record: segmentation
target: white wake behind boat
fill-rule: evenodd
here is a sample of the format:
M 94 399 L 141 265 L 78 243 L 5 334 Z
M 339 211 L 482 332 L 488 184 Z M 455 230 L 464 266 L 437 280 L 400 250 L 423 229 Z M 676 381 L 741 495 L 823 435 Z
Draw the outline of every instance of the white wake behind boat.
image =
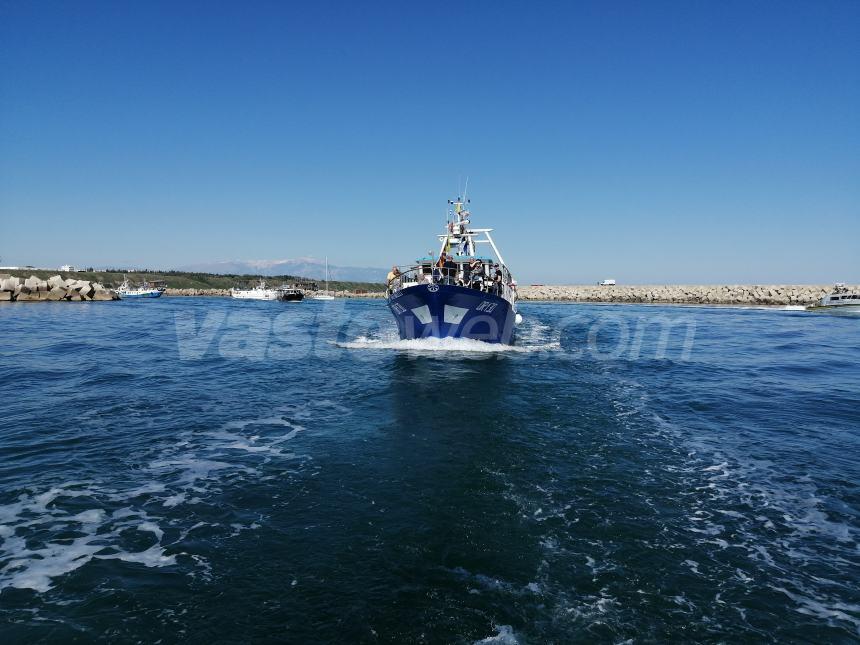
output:
M 277 300 L 280 292 L 276 289 L 268 288 L 264 281 L 261 279 L 259 283 L 250 289 L 231 289 L 230 294 L 232 298 L 241 299 L 264 300 Z

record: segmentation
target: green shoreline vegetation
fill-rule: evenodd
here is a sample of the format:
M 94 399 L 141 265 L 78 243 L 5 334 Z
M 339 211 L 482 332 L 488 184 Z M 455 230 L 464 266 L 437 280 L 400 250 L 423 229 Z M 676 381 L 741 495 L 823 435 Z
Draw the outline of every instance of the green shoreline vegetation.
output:
M 324 280 L 312 279 L 288 275 L 268 276 L 244 274 L 217 274 L 175 271 L 164 271 L 146 270 L 134 271 L 108 270 L 100 271 L 92 270 L 68 272 L 53 270 L 21 268 L 17 269 L 0 269 L 0 273 L 23 279 L 32 276 L 45 280 L 52 276 L 59 275 L 65 278 L 70 278 L 100 283 L 110 288 L 117 288 L 126 276 L 130 283 L 164 281 L 169 289 L 226 289 L 251 286 L 262 279 L 272 286 L 278 286 L 284 283 L 302 285 L 315 284 L 320 291 L 325 288 Z M 329 291 L 351 291 L 384 292 L 385 285 L 380 283 L 329 280 Z

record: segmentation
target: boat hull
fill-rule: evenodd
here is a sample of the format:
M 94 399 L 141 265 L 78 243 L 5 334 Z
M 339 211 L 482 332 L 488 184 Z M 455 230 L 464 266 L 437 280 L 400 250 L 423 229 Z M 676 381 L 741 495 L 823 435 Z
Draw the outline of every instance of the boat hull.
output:
M 298 302 L 304 300 L 304 295 L 301 293 L 287 293 L 285 294 L 281 293 L 278 298 L 280 301 L 289 302 Z
M 249 291 L 231 291 L 231 297 L 235 299 L 265 300 L 270 301 L 279 299 L 276 291 L 259 291 L 255 292 Z
M 121 299 L 150 298 L 157 298 L 161 296 L 163 292 L 159 290 L 147 290 L 149 291 L 126 292 L 119 291 L 118 294 Z
M 838 304 L 838 303 L 822 305 L 821 304 L 809 306 L 808 305 L 807 310 L 812 311 L 839 311 L 856 312 L 860 311 L 860 302 L 856 303 L 850 303 Z
M 405 340 L 430 337 L 441 338 L 468 338 L 491 343 L 509 344 L 513 342 L 514 321 L 516 313 L 510 302 L 496 295 L 454 285 L 422 284 L 405 288 L 391 294 L 388 299 L 388 305 L 397 322 L 400 338 Z

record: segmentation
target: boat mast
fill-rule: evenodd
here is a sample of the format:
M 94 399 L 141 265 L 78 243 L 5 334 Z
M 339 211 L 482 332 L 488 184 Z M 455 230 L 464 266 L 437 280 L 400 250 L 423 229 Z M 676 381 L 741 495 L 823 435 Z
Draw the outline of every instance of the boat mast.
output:
M 445 237 L 441 236 L 442 242 L 442 246 L 440 250 L 440 254 L 445 251 L 448 246 L 452 233 L 460 243 L 463 237 L 472 237 L 465 234 L 465 229 L 462 235 L 459 229 L 462 219 L 461 215 L 464 211 L 464 206 L 467 201 L 464 197 L 458 195 L 456 201 L 448 200 L 449 205 L 454 205 L 453 213 L 454 219 L 447 224 Z M 468 187 L 468 177 L 465 185 Z

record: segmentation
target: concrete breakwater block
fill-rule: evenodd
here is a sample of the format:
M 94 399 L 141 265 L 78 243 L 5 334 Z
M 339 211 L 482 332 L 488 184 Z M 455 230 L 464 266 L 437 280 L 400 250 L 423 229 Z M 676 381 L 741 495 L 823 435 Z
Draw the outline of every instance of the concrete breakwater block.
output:
M 120 299 L 115 291 L 105 288 L 103 284 L 81 280 L 63 279 L 59 274 L 44 280 L 31 276 L 23 280 L 17 277 L 10 277 L 0 278 L 0 302 L 74 301 L 108 301 Z
M 169 296 L 213 296 L 230 297 L 230 290 L 228 289 L 211 288 L 207 289 L 191 288 L 167 288 L 164 295 Z

